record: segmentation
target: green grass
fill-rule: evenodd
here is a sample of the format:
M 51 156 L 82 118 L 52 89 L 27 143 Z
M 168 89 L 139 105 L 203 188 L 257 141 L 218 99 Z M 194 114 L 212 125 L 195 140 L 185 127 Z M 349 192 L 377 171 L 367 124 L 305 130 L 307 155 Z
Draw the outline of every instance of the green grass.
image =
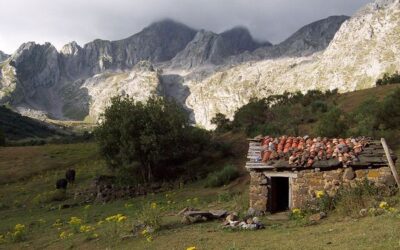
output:
M 0 148 L 0 184 L 13 182 L 30 177 L 31 176 L 41 174 L 45 171 L 59 169 L 65 170 L 67 168 L 88 159 L 92 159 L 97 157 L 97 146 L 93 143 L 79 144 L 50 145 L 38 146 L 16 147 L 8 147 Z
M 300 226 L 292 221 L 270 221 L 263 217 L 267 229 L 253 232 L 241 231 L 232 232 L 221 229 L 219 221 L 190 225 L 182 225 L 176 213 L 186 206 L 190 206 L 205 209 L 226 209 L 232 211 L 242 211 L 246 209 L 248 198 L 248 179 L 243 176 L 229 185 L 218 188 L 203 188 L 205 180 L 183 186 L 167 192 L 102 204 L 93 204 L 88 210 L 84 208 L 86 204 L 74 199 L 74 191 L 87 188 L 95 175 L 107 173 L 103 161 L 96 157 L 94 144 L 72 144 L 70 145 L 48 145 L 37 147 L 5 148 L 0 151 L 7 150 L 7 154 L 14 154 L 29 162 L 38 162 L 42 164 L 24 165 L 29 173 L 27 177 L 21 163 L 20 170 L 15 172 L 14 181 L 7 184 L 0 184 L 0 234 L 7 234 L 18 222 L 28 226 L 27 240 L 23 242 L 0 244 L 0 249 L 18 249 L 22 248 L 37 249 L 64 249 L 68 248 L 87 249 L 183 249 L 194 245 L 199 249 L 349 249 L 355 246 L 359 249 L 394 249 L 399 247 L 400 219 L 389 215 L 365 218 L 356 220 L 333 214 L 319 224 L 310 226 Z M 144 237 L 136 237 L 123 240 L 113 236 L 114 225 L 105 223 L 99 226 L 97 223 L 109 216 L 121 213 L 128 216 L 128 222 L 118 227 L 120 235 L 128 235 L 142 208 L 153 201 L 162 208 L 162 228 L 154 234 L 152 242 L 147 242 Z M 72 167 L 77 170 L 77 178 L 75 186 L 67 190 L 67 200 L 60 202 L 52 202 L 44 204 L 36 204 L 32 201 L 38 195 L 53 190 L 55 179 L 62 177 L 66 167 Z M 70 226 L 66 223 L 73 215 L 85 220 L 85 224 L 95 226 L 99 239 L 87 240 L 84 234 L 79 233 L 64 241 L 58 237 L 62 231 L 70 231 Z M 57 156 L 57 162 L 48 162 L 48 154 Z M 65 224 L 58 227 L 52 226 L 60 218 Z M 59 209 L 62 204 L 76 205 L 71 208 Z M 0 160 L 0 166 L 6 169 L 3 156 Z M 64 159 L 70 159 L 69 164 L 64 164 Z M 24 155 L 21 149 L 26 149 L 28 153 Z M 47 165 L 51 166 L 44 169 L 40 167 Z M 9 160 L 7 165 L 12 166 Z
M 6 234 L 18 223 L 25 224 L 28 229 L 26 241 L 21 242 L 0 244 L 0 249 L 161 249 L 185 249 L 193 245 L 200 249 L 353 249 L 400 249 L 400 217 L 389 214 L 358 219 L 344 217 L 335 212 L 329 214 L 328 218 L 314 225 L 300 225 L 294 221 L 272 221 L 262 217 L 267 229 L 258 231 L 227 231 L 222 229 L 219 221 L 190 225 L 183 225 L 176 213 L 188 205 L 201 209 L 224 209 L 243 213 L 247 209 L 249 181 L 248 174 L 242 169 L 243 175 L 226 186 L 214 188 L 204 188 L 206 180 L 199 181 L 183 185 L 176 184 L 176 188 L 167 192 L 111 202 L 106 204 L 93 203 L 89 209 L 85 209 L 86 203 L 80 198 L 74 199 L 74 191 L 83 190 L 89 187 L 93 178 L 100 174 L 109 174 L 104 162 L 99 158 L 95 143 L 82 143 L 76 144 L 0 148 L 0 235 Z M 159 213 L 162 218 L 161 229 L 153 235 L 154 240 L 148 243 L 144 237 L 134 237 L 123 240 L 113 235 L 114 225 L 105 223 L 100 225 L 96 224 L 109 216 L 121 213 L 128 217 L 127 222 L 118 227 L 119 235 L 128 235 L 140 212 L 153 201 L 163 210 Z M 42 203 L 35 202 L 35 197 L 53 191 L 56 179 L 63 178 L 66 168 L 74 168 L 77 172 L 76 184 L 67 189 L 67 200 Z M 339 104 L 350 111 L 370 95 L 381 98 L 391 90 L 394 86 L 385 86 L 374 89 L 365 90 L 344 95 L 339 98 Z M 78 233 L 68 239 L 59 239 L 60 232 L 72 230 L 67 223 L 72 215 L 84 219 L 86 225 L 94 226 L 99 238 L 94 240 L 87 240 L 84 234 Z M 246 142 L 241 134 L 226 134 L 224 140 L 229 138 L 233 141 L 232 150 L 234 158 L 224 159 L 218 162 L 218 166 L 230 165 L 244 167 L 244 156 L 247 149 Z M 389 198 L 396 208 L 400 209 L 400 196 Z M 57 219 L 61 219 L 63 226 L 53 226 Z M 72 205 L 72 208 L 60 209 L 64 204 Z M 394 149 L 396 154 L 400 155 L 398 144 Z

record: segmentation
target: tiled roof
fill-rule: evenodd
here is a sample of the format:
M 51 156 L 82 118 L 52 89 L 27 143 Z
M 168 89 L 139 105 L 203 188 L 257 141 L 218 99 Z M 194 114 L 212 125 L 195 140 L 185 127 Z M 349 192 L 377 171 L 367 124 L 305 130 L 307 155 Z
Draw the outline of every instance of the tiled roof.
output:
M 369 167 L 384 166 L 388 164 L 383 147 L 380 141 L 373 140 L 365 137 L 351 138 L 344 139 L 342 138 L 323 138 L 319 137 L 315 138 L 303 137 L 294 137 L 282 136 L 278 138 L 260 136 L 249 140 L 248 162 L 246 164 L 246 168 L 250 170 L 261 169 L 285 169 L 294 170 L 322 168 L 335 168 L 349 166 Z M 397 159 L 393 152 L 390 152 L 393 160 Z

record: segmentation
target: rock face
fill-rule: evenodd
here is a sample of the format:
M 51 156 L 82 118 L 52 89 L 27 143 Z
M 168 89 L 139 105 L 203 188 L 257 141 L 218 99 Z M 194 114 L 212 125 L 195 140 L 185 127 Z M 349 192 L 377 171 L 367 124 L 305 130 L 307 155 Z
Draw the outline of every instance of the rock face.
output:
M 317 21 L 305 26 L 296 32 L 286 40 L 276 46 L 259 49 L 253 53 L 255 57 L 262 58 L 291 57 L 295 57 L 308 56 L 316 52 L 326 49 L 336 33 L 344 22 L 350 18 L 347 16 L 332 16 L 318 21 Z
M 371 87 L 375 85 L 375 81 L 385 72 L 393 73 L 394 71 L 399 70 L 400 58 L 395 56 L 400 53 L 400 41 L 396 38 L 400 33 L 400 2 L 394 1 L 380 1 L 368 5 L 357 13 L 354 17 L 344 22 L 325 50 L 305 57 L 284 57 L 243 63 L 236 66 L 216 73 L 198 82 L 194 81 L 190 83 L 191 94 L 187 101 L 188 106 L 194 110 L 196 122 L 211 128 L 210 120 L 216 113 L 221 112 L 229 117 L 233 116 L 235 110 L 248 102 L 251 97 L 264 97 L 274 94 L 280 94 L 286 91 L 306 91 L 312 89 L 324 90 L 337 88 L 342 92 Z
M 240 54 L 246 51 L 251 52 L 262 46 L 270 47 L 272 45 L 268 42 L 262 44 L 254 41 L 247 29 L 241 27 L 237 27 L 220 34 L 216 34 L 212 32 L 203 30 L 199 31 L 191 42 L 187 45 L 185 49 L 177 54 L 172 60 L 172 68 L 188 69 L 187 70 L 207 64 L 215 65 L 219 65 L 224 63 L 228 57 Z
M 10 56 L 4 53 L 5 52 L 0 51 L 0 62 L 2 62 L 6 60 L 6 59 Z
M 133 36 L 117 41 L 96 40 L 81 47 L 75 41 L 65 45 L 59 52 L 49 43 L 41 45 L 30 42 L 24 44 L 12 55 L 0 64 L 0 104 L 9 103 L 22 113 L 30 115 L 45 115 L 59 119 L 81 119 L 88 118 L 97 119 L 109 102 L 110 98 L 116 95 L 128 95 L 143 100 L 154 94 L 176 99 L 192 112 L 193 121 L 207 128 L 211 128 L 210 119 L 220 112 L 232 117 L 236 109 L 247 103 L 251 97 L 264 97 L 289 91 L 318 89 L 322 90 L 338 88 L 342 92 L 374 86 L 376 79 L 386 72 L 391 73 L 399 69 L 400 59 L 397 55 L 400 53 L 400 0 L 378 0 L 363 8 L 351 18 L 344 16 L 333 16 L 305 26 L 280 44 L 274 45 L 256 42 L 245 28 L 235 28 L 219 34 L 202 30 L 198 31 L 170 20 L 154 23 Z

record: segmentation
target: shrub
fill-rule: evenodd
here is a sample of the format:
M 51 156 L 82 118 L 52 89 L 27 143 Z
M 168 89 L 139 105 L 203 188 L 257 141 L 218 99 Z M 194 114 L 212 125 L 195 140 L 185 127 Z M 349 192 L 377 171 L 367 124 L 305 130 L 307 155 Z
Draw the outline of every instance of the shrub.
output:
M 217 113 L 214 118 L 211 119 L 211 124 L 217 125 L 215 130 L 217 133 L 221 133 L 226 132 L 232 129 L 232 123 L 224 114 L 218 113 Z
M 352 120 L 354 125 L 350 128 L 349 133 L 354 136 L 369 136 L 374 137 L 376 129 L 378 129 L 379 125 L 378 118 L 377 116 L 381 108 L 381 104 L 374 99 L 368 99 L 361 104 L 351 115 Z
M 238 177 L 239 177 L 239 172 L 236 168 L 231 165 L 226 165 L 223 169 L 217 172 L 211 173 L 207 178 L 205 186 L 208 187 L 219 187 L 227 184 Z
M 382 105 L 379 113 L 378 114 L 378 118 L 386 130 L 387 129 L 395 129 L 400 127 L 400 88 L 397 88 L 393 93 L 385 97 L 382 103 Z
M 323 114 L 316 127 L 316 134 L 321 135 L 319 136 L 333 137 L 342 136 L 346 133 L 347 127 L 343 111 L 337 107 L 333 107 L 332 109 L 327 112 Z
M 0 127 L 0 146 L 4 146 L 5 144 L 5 135 L 2 129 Z
M 105 159 L 107 164 L 112 170 L 125 169 L 124 173 L 133 176 L 139 182 L 146 182 L 159 181 L 177 178 L 182 175 L 185 170 L 175 167 L 181 164 L 196 157 L 203 149 L 207 148 L 210 143 L 210 136 L 208 132 L 202 129 L 190 126 L 188 113 L 180 106 L 176 103 L 162 98 L 152 97 L 146 103 L 136 102 L 131 98 L 116 97 L 112 99 L 112 105 L 107 108 L 103 116 L 103 123 L 96 129 L 95 134 L 100 147 L 100 152 Z
M 351 188 L 342 188 L 338 191 L 335 202 L 335 209 L 338 213 L 343 215 L 356 217 L 359 216 L 359 211 L 366 208 L 373 207 L 374 203 L 381 198 L 381 194 L 379 189 L 372 184 L 365 180 L 365 181 L 358 183 L 355 187 Z
M 14 242 L 18 242 L 22 241 L 26 239 L 27 231 L 26 226 L 22 224 L 16 224 L 12 232 L 10 232 L 11 240 Z
M 62 201 L 66 199 L 67 198 L 66 193 L 67 192 L 63 189 L 55 189 L 57 190 L 45 192 L 41 194 L 39 194 L 32 199 L 32 203 L 36 205 L 48 203 L 55 201 Z
M 154 202 L 145 205 L 142 209 L 138 214 L 138 220 L 145 225 L 152 228 L 153 230 L 157 230 L 161 227 L 162 219 L 162 207 L 158 204 Z
M 381 78 L 376 81 L 376 85 L 379 86 L 390 84 L 396 84 L 400 83 L 400 74 L 397 72 L 393 73 L 395 74 L 390 75 L 389 73 L 385 73 L 383 76 L 383 78 Z

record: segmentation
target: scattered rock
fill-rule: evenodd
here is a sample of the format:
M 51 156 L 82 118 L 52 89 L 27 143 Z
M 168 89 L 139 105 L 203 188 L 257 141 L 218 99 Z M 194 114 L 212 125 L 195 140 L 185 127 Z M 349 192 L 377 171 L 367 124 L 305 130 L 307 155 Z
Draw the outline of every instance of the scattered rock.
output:
M 233 213 L 229 214 L 226 218 L 226 221 L 231 222 L 231 221 L 235 221 L 239 218 L 238 217 L 237 213 Z
M 249 218 L 245 220 L 239 221 L 241 220 L 237 220 L 239 218 L 236 216 L 232 216 L 232 214 L 229 214 L 226 219 L 223 223 L 223 228 L 239 229 L 248 230 L 252 230 L 261 229 L 265 228 L 263 224 L 260 221 L 258 217 Z M 231 219 L 235 219 L 235 220 L 231 220 Z
M 320 221 L 322 219 L 326 218 L 327 216 L 325 212 L 321 212 L 314 214 L 309 217 L 309 221 L 314 222 Z
M 362 217 L 366 217 L 368 214 L 368 210 L 366 209 L 362 209 L 359 211 L 359 215 Z

